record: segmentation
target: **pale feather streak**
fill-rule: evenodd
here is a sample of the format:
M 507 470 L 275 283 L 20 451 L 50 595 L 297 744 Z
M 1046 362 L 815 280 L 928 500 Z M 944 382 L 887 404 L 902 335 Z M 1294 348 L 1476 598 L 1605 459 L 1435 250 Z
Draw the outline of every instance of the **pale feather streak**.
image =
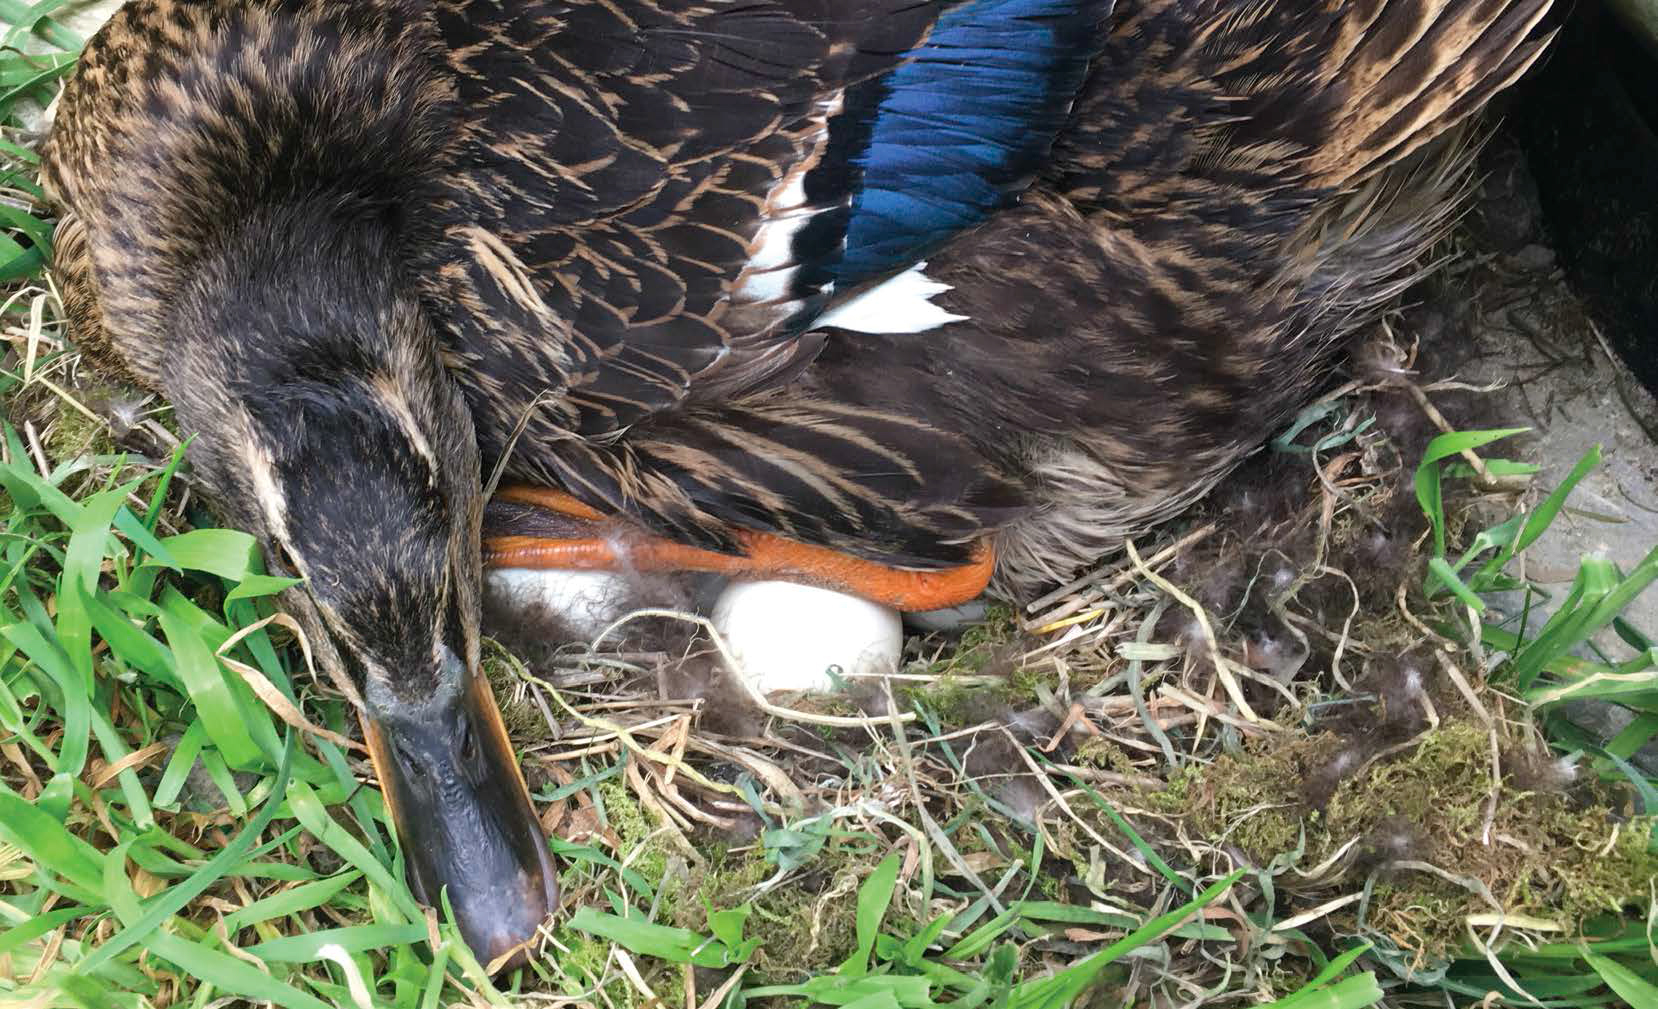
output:
M 837 328 L 872 334 L 889 333 L 916 334 L 939 328 L 953 322 L 966 321 L 969 317 L 952 313 L 933 303 L 933 298 L 952 289 L 950 285 L 932 280 L 923 272 L 927 264 L 923 261 L 843 303 L 818 318 L 812 328 Z

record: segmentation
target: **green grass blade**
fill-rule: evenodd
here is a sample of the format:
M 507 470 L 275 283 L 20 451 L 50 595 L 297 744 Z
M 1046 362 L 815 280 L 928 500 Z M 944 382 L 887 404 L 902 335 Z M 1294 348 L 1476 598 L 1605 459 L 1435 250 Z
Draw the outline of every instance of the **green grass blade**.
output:
M 1573 594 L 1533 641 L 1524 647 L 1513 660 L 1513 675 L 1520 689 L 1527 690 L 1544 667 L 1606 626 L 1658 577 L 1658 547 L 1654 547 L 1628 575 L 1620 579 L 1616 568 L 1604 558 L 1584 558 L 1575 582 Z
M 88 755 L 92 714 L 90 681 L 83 681 L 67 655 L 31 623 L 15 623 L 0 629 L 0 633 L 26 655 L 57 689 L 60 704 L 58 714 L 62 718 L 64 730 L 53 768 L 56 773 L 74 778 L 82 772 Z
M 728 966 L 735 962 L 730 950 L 716 939 L 682 928 L 657 924 L 640 918 L 627 918 L 582 907 L 570 918 L 568 927 L 613 942 L 633 953 L 655 957 L 672 963 L 689 964 L 707 968 L 718 968 Z
M 1462 581 L 1450 564 L 1442 556 L 1428 558 L 1427 566 L 1429 573 L 1462 602 L 1479 613 L 1483 613 L 1487 607 L 1481 598 Z
M 33 917 L 15 927 L 0 934 L 0 957 L 8 954 L 24 944 L 35 940 L 63 924 L 86 917 L 87 913 L 85 908 L 76 906 L 56 909 Z
M 1194 899 L 1181 907 L 1152 919 L 1126 936 L 1052 977 L 1023 983 L 1014 987 L 1009 1000 L 1009 1009 L 1063 1009 L 1071 1004 L 1093 981 L 1104 968 L 1132 951 L 1155 941 L 1184 923 L 1186 919 L 1217 899 L 1246 873 L 1240 868 L 1205 890 Z
M 84 840 L 68 831 L 62 824 L 0 782 L 0 838 L 20 849 L 39 866 L 55 873 L 79 888 L 87 903 L 98 903 L 94 895 L 102 890 L 103 855 Z
M 196 978 L 223 991 L 296 1009 L 330 1009 L 327 1003 L 274 978 L 268 973 L 242 960 L 164 930 L 153 928 L 140 938 L 146 948 Z M 120 918 L 129 926 L 143 919 L 142 908 L 122 869 L 127 841 L 117 846 L 108 857 L 105 876 L 106 892 Z
M 129 768 L 117 773 L 117 784 L 127 805 L 127 810 L 138 830 L 147 830 L 154 825 L 154 813 L 136 772 Z M 124 739 L 101 710 L 94 708 L 91 723 L 92 733 L 97 740 L 106 760 L 113 764 L 128 756 L 131 752 Z
M 255 817 L 249 821 L 229 844 L 185 881 L 152 898 L 143 914 L 121 931 L 104 942 L 77 966 L 78 974 L 90 972 L 131 946 L 141 941 L 220 879 L 241 860 L 274 817 L 289 779 L 294 748 L 294 738 L 291 730 L 287 735 L 282 758 L 271 794 Z M 112 871 L 106 864 L 106 873 Z
M 1658 690 L 1658 668 L 1632 673 L 1592 672 L 1564 685 L 1527 691 L 1524 696 L 1531 705 L 1539 708 L 1564 701 L 1594 698 L 1630 702 L 1642 697 L 1652 697 Z
M 71 30 L 47 18 L 46 14 L 61 4 L 55 3 L 25 4 L 19 0 L 0 0 L 0 22 L 14 26 L 14 31 L 7 36 L 7 45 L 11 44 L 17 28 L 29 30 L 47 42 L 64 50 L 77 51 L 84 45 L 84 40 Z
M 1310 981 L 1309 985 L 1323 985 L 1332 981 L 1373 947 L 1372 943 L 1367 942 L 1347 950 L 1328 962 L 1320 972 Z
M 1080 788 L 1101 811 L 1105 814 L 1155 870 L 1173 885 L 1189 895 L 1194 892 L 1190 882 L 1174 870 L 1160 855 L 1154 847 L 1147 843 L 1126 819 L 1093 788 L 1074 775 L 1067 774 L 1074 786 Z
M 159 621 L 164 637 L 176 660 L 175 669 L 200 713 L 205 730 L 219 751 L 235 767 L 256 767 L 262 764 L 263 753 L 249 732 L 248 723 L 213 652 L 196 627 L 189 611 L 195 608 L 173 588 L 164 591 Z
M 349 864 L 363 873 L 371 883 L 380 887 L 404 917 L 404 921 L 391 924 L 400 924 L 424 921 L 424 915 L 403 882 L 392 877 L 386 866 L 373 857 L 366 847 L 329 816 L 323 804 L 309 785 L 296 781 L 288 788 L 288 801 L 294 815 L 317 839 L 331 848 Z
M 445 973 L 450 953 L 449 942 L 445 940 L 434 953 L 428 972 L 420 1004 L 418 1009 L 436 1009 L 444 984 Z
M 1642 713 L 1603 747 L 1608 754 L 1625 759 L 1632 757 L 1637 751 L 1658 737 L 1658 714 L 1650 713 Z
M 1384 995 L 1374 973 L 1366 972 L 1318 989 L 1310 985 L 1297 992 L 1268 1004 L 1264 1009 L 1362 1009 L 1380 1002 Z
M 213 574 L 233 582 L 239 582 L 250 575 L 261 573 L 256 542 L 250 534 L 228 529 L 197 529 L 171 536 L 159 541 L 166 554 L 177 567 Z M 158 557 L 153 563 L 162 564 Z
M 1020 913 L 1019 907 L 1015 905 L 965 935 L 943 953 L 945 960 L 964 960 L 977 956 L 987 950 L 997 940 L 1018 924 Z
M 1563 481 L 1528 517 L 1523 530 L 1509 555 L 1525 549 L 1537 540 L 1553 522 L 1573 489 L 1603 460 L 1602 445 L 1597 444 L 1582 457 Z
M 108 594 L 101 595 L 83 600 L 92 621 L 93 627 L 108 645 L 111 653 L 127 665 L 140 671 L 183 694 L 186 688 L 173 673 L 174 660 L 167 648 L 107 602 Z
M 1658 987 L 1645 980 L 1627 967 L 1609 958 L 1585 952 L 1584 959 L 1611 989 L 1624 999 L 1631 1009 L 1658 1009 Z
M 895 891 L 896 879 L 900 864 L 899 855 L 894 851 L 882 860 L 860 887 L 857 897 L 855 924 L 857 944 L 854 953 L 840 967 L 840 973 L 850 976 L 860 976 L 868 971 L 870 954 L 873 950 L 880 923 L 885 916 Z
M 324 879 L 299 885 L 252 902 L 224 918 L 227 931 L 233 933 L 251 924 L 289 916 L 319 907 L 328 903 L 341 891 L 362 877 L 361 871 L 351 870 Z
M 1428 445 L 1415 473 L 1414 484 L 1418 501 L 1433 530 L 1435 547 L 1434 556 L 1443 557 L 1445 552 L 1445 523 L 1441 484 L 1441 461 L 1466 450 L 1471 450 L 1501 439 L 1525 432 L 1526 428 L 1447 433 L 1437 436 Z
M 179 739 L 152 797 L 155 805 L 169 807 L 175 803 L 206 741 L 206 731 L 198 717 L 186 729 Z
M 751 989 L 744 994 L 750 999 L 761 999 L 779 996 L 802 996 L 814 1002 L 838 1006 L 850 1006 L 866 999 L 875 999 L 884 1002 L 883 995 L 892 999 L 891 1003 L 906 1009 L 921 1009 L 935 1005 L 931 997 L 929 980 L 925 977 L 873 974 L 850 979 L 835 973 L 816 977 L 798 985 L 768 986 Z
M 425 942 L 428 937 L 426 925 L 422 922 L 402 925 L 363 925 L 324 930 L 312 933 L 278 937 L 248 947 L 245 951 L 266 961 L 279 962 L 308 963 L 323 959 L 321 948 L 335 944 L 348 953 L 361 952 L 393 946 Z
M 90 696 L 92 690 L 91 619 L 83 600 L 96 594 L 102 565 L 108 552 L 105 546 L 111 542 L 111 526 L 127 492 L 138 486 L 136 482 L 125 487 L 109 490 L 94 496 L 84 503 L 80 520 L 74 525 L 65 558 L 58 596 L 58 635 L 60 644 L 82 679 L 82 692 Z

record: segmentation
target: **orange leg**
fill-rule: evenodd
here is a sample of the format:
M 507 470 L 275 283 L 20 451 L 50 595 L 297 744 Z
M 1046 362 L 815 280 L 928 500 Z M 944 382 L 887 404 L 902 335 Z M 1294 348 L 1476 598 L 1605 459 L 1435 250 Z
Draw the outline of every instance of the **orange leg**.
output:
M 970 563 L 953 568 L 926 571 L 898 568 L 765 533 L 737 530 L 734 535 L 744 551 L 741 555 L 722 554 L 646 535 L 602 536 L 557 539 L 502 534 L 484 540 L 485 566 L 572 570 L 628 570 L 658 572 L 692 571 L 717 573 L 733 577 L 801 581 L 857 595 L 901 610 L 920 611 L 959 605 L 980 595 L 994 570 L 994 553 L 987 539 L 979 544 Z M 602 514 L 560 491 L 517 486 L 502 489 L 496 496 L 503 500 L 544 508 L 567 517 L 596 522 L 604 520 Z
M 606 516 L 602 513 L 567 493 L 549 488 L 518 484 L 501 487 L 495 494 L 495 499 L 539 507 L 563 515 L 597 522 L 605 520 Z

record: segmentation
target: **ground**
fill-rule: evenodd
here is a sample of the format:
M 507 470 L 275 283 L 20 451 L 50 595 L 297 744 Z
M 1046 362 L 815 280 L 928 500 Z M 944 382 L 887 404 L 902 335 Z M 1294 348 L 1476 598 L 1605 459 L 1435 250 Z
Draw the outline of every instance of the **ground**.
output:
M 1658 504 L 1658 410 L 1606 347 L 1558 268 L 1523 155 L 1499 133 L 1481 161 L 1484 183 L 1438 274 L 1411 290 L 1314 407 L 1198 508 L 1068 586 L 960 632 L 912 636 L 900 677 L 821 698 L 780 698 L 796 715 L 755 711 L 684 627 L 645 633 L 601 655 L 577 647 L 492 646 L 486 663 L 563 870 L 564 910 L 533 969 L 497 982 L 519 1004 L 1035 1005 L 1298 1004 L 1653 1004 L 1652 913 L 1655 685 L 1648 633 L 1658 625 Z M 34 279 L 7 288 L 3 480 L 8 516 L 0 632 L 0 998 L 45 1005 L 208 1003 L 231 995 L 288 1005 L 415 1004 L 500 998 L 443 924 L 412 904 L 347 706 L 306 668 L 280 621 L 226 640 L 273 611 L 243 541 L 214 530 L 171 467 L 166 412 L 78 368 L 50 289 Z M 1532 429 L 1430 461 L 1446 430 Z M 1493 545 L 1446 580 L 1429 581 L 1430 560 L 1452 563 L 1483 534 Z M 158 538 L 180 572 L 144 562 Z M 1517 535 L 1525 549 L 1481 571 Z M 291 726 L 298 755 L 283 761 L 280 741 Z

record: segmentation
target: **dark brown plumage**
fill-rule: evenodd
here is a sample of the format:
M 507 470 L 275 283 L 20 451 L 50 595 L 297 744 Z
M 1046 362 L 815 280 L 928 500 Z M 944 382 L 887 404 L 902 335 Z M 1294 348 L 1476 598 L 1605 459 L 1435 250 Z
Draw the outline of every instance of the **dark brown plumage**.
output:
M 1391 294 L 1444 220 L 1467 166 L 1448 152 L 1405 176 L 1384 170 L 1475 109 L 1537 54 L 1522 38 L 1546 3 L 1121 3 L 1040 179 L 1019 204 L 932 257 L 929 276 L 954 287 L 937 302 L 965 320 L 928 335 L 800 332 L 795 303 L 744 297 L 743 277 L 768 193 L 813 150 L 826 95 L 891 67 L 938 13 L 931 4 L 655 5 L 382 2 L 374 4 L 133 4 L 105 34 L 70 92 L 48 156 L 51 177 L 77 220 L 94 225 L 100 289 L 88 294 L 78 222 L 66 228 L 66 274 L 84 344 L 99 314 L 131 371 L 151 386 L 173 367 L 150 334 L 180 320 L 156 309 L 178 295 L 188 265 L 201 291 L 246 287 L 257 263 L 301 299 L 320 250 L 402 264 L 380 297 L 420 304 L 471 411 L 486 464 L 527 418 L 507 475 L 553 486 L 689 543 L 729 548 L 731 526 L 765 529 L 891 562 L 924 566 L 959 562 L 968 542 L 1001 529 L 1004 587 L 1016 590 L 1084 562 L 1112 537 L 1168 515 L 1256 445 L 1308 388 L 1329 344 Z M 256 247 L 224 254 L 230 276 L 212 276 L 202 250 L 224 245 L 227 219 Z M 344 307 L 369 292 L 318 276 L 310 297 Z M 215 166 L 155 183 L 161 164 Z M 388 249 L 353 250 L 371 221 Z M 194 65 L 193 92 L 177 90 L 180 67 Z M 153 97 L 139 103 L 122 90 L 140 81 Z M 196 330 L 243 321 L 198 319 Z
M 1466 153 L 1436 140 L 1524 70 L 1541 48 L 1525 39 L 1549 0 L 963 0 L 639 0 L 134 0 L 88 46 L 44 153 L 48 186 L 63 210 L 58 265 L 80 345 L 172 400 L 201 475 L 230 521 L 259 533 L 274 566 L 308 577 L 292 600 L 324 662 L 364 685 L 371 725 L 434 724 L 478 665 L 481 481 L 499 465 L 509 479 L 553 488 L 668 539 L 724 551 L 753 529 L 913 569 L 955 566 L 993 539 L 1004 594 L 1069 574 L 1123 536 L 1173 514 L 1208 488 L 1301 404 L 1342 336 L 1362 325 L 1410 278 L 1468 182 Z

